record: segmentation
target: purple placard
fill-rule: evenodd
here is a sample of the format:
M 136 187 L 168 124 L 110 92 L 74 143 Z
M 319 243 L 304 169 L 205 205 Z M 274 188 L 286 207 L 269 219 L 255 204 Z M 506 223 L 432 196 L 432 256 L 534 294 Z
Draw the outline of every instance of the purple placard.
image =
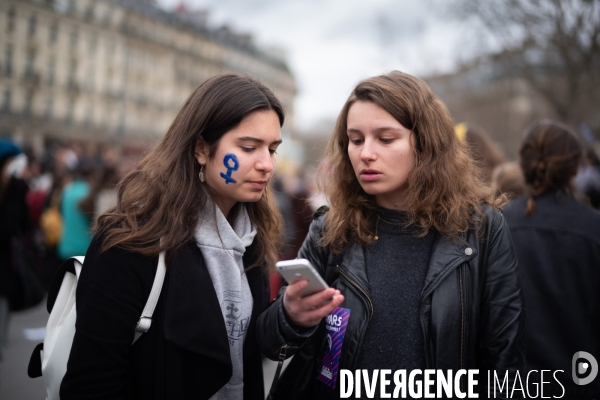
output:
M 339 362 L 344 338 L 351 310 L 349 309 L 338 307 L 331 312 L 326 318 L 326 332 L 328 344 L 317 379 L 335 390 L 339 369 Z

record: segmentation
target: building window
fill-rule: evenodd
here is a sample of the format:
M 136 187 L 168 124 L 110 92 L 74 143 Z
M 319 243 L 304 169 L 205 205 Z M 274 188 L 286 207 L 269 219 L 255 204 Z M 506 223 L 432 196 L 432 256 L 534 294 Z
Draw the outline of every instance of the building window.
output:
M 93 34 L 90 38 L 89 46 L 89 50 L 92 54 L 96 52 L 97 48 L 97 38 L 95 34 Z
M 48 84 L 53 86 L 55 78 L 56 62 L 54 58 L 51 58 L 48 64 Z
M 5 76 L 11 76 L 12 74 L 12 58 L 13 54 L 12 47 L 8 46 L 5 51 L 4 60 L 4 72 Z
M 26 76 L 30 77 L 34 75 L 35 55 L 35 51 L 31 50 L 29 50 L 26 55 L 25 74 Z
M 32 15 L 28 21 L 28 26 L 27 30 L 28 34 L 29 37 L 33 37 L 35 35 L 37 26 L 37 20 L 35 15 Z
M 107 69 L 105 81 L 105 93 L 107 94 L 111 94 L 112 82 L 113 76 L 112 71 L 111 69 Z
M 92 105 L 89 105 L 87 108 L 85 117 L 84 124 L 86 127 L 90 127 L 92 125 L 93 117 L 93 109 Z
M 89 90 L 92 92 L 95 90 L 95 67 L 93 63 L 89 71 L 88 78 L 87 76 L 88 81 L 87 85 Z
M 46 107 L 44 115 L 45 118 L 49 120 L 52 119 L 53 109 L 53 97 L 51 96 L 49 96 L 47 100 Z
M 93 3 L 89 5 L 85 11 L 84 18 L 88 21 L 92 21 L 94 18 L 94 8 Z
M 68 80 L 68 86 L 72 89 L 77 89 L 77 61 L 75 60 L 71 60 L 69 65 Z
M 111 19 L 112 21 L 111 15 L 109 11 L 108 10 L 103 19 L 103 24 L 106 28 L 107 27 L 110 25 L 111 25 Z
M 73 120 L 74 111 L 75 103 L 73 99 L 72 99 L 68 102 L 66 115 L 65 118 L 65 123 L 68 125 L 72 124 Z
M 27 115 L 31 115 L 33 101 L 34 95 L 33 91 L 28 91 L 25 97 L 25 101 L 23 109 L 23 114 Z
M 126 117 L 125 112 L 122 112 L 120 116 L 119 121 L 117 128 L 117 132 L 120 136 L 124 135 L 126 122 Z
M 115 52 L 115 44 L 114 40 L 109 39 L 106 43 L 107 43 L 107 53 L 109 57 L 110 57 L 114 56 Z
M 10 89 L 6 89 L 4 92 L 3 97 L 2 110 L 8 112 L 10 111 L 11 103 L 11 91 Z
M 55 22 L 50 26 L 49 38 L 49 42 L 50 44 L 54 44 L 57 42 L 58 34 L 58 24 L 59 23 Z
M 78 38 L 78 33 L 77 29 L 73 29 L 71 32 L 70 39 L 70 44 L 71 48 L 75 48 L 77 46 Z
M 10 8 L 7 13 L 7 18 L 6 31 L 9 33 L 14 31 L 15 27 L 15 17 L 16 13 L 14 8 Z
M 77 68 L 77 61 L 73 59 L 74 60 L 71 60 L 69 67 L 69 76 L 70 80 L 74 80 L 76 78 Z

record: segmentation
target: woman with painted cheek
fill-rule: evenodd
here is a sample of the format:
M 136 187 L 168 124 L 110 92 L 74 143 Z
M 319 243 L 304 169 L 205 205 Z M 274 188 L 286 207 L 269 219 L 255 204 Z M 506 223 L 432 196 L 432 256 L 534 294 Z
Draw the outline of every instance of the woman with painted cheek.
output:
M 321 187 L 328 196 L 331 206 L 317 211 L 309 233 L 297 257 L 309 259 L 332 288 L 307 297 L 298 294 L 305 284 L 300 282 L 287 286 L 280 296 L 258 319 L 258 339 L 264 354 L 274 360 L 281 354 L 295 355 L 279 382 L 277 399 L 331 399 L 340 395 L 339 370 L 366 371 L 371 378 L 375 371 L 422 370 L 480 370 L 476 391 L 487 398 L 487 370 L 494 370 L 503 377 L 507 373 L 510 388 L 524 364 L 524 330 L 523 307 L 515 254 L 507 227 L 499 208 L 503 203 L 483 181 L 482 175 L 465 146 L 455 135 L 450 114 L 424 82 L 412 76 L 398 71 L 367 79 L 358 84 L 342 109 L 319 172 Z M 329 342 L 332 324 L 344 315 L 344 338 Z M 374 384 L 375 398 L 383 397 L 386 390 L 378 380 Z M 408 397 L 428 397 L 405 386 Z M 468 382 L 462 377 L 457 390 L 466 390 Z M 323 300 L 331 296 L 334 291 L 332 300 L 323 306 Z M 386 388 L 389 395 L 394 389 L 394 383 Z M 366 382 L 360 392 L 366 397 Z
M 281 104 L 269 89 L 251 78 L 234 74 L 223 74 L 207 80 L 195 90 L 185 103 L 161 142 L 120 182 L 117 205 L 98 218 L 96 234 L 87 252 L 77 290 L 77 329 L 61 391 L 61 399 L 264 399 L 261 356 L 257 343 L 254 326 L 257 318 L 269 301 L 268 270 L 276 260 L 281 221 L 267 185 L 273 173 L 275 152 L 280 142 L 284 114 Z M 134 330 L 151 291 L 158 265 L 164 254 L 167 270 L 150 328 L 133 344 Z

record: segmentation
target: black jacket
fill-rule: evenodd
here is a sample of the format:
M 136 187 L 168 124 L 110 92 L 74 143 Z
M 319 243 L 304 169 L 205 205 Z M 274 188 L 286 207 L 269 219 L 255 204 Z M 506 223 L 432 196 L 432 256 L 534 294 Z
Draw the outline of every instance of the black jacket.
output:
M 527 197 L 516 199 L 505 207 L 504 212 L 514 239 L 527 311 L 527 370 L 564 370 L 557 376 L 564 387 L 566 398 L 578 396 L 600 396 L 600 376 L 588 385 L 575 385 L 572 378 L 572 358 L 577 351 L 589 352 L 600 363 L 600 213 L 563 193 L 551 192 L 537 198 L 535 213 L 531 216 L 526 216 Z M 561 395 L 564 389 L 554 384 L 551 390 L 545 390 L 544 395 Z
M 426 365 L 427 369 L 480 369 L 479 381 L 484 382 L 487 368 L 503 374 L 508 371 L 512 381 L 516 372 L 524 367 L 524 312 L 516 258 L 508 229 L 502 214 L 487 207 L 484 216 L 482 237 L 470 230 L 457 242 L 436 233 L 421 297 L 420 309 L 422 332 L 424 336 Z M 342 349 L 340 369 L 354 370 L 366 329 L 373 311 L 369 296 L 370 292 L 365 263 L 364 248 L 356 242 L 351 243 L 339 258 L 316 243 L 322 235 L 325 215 L 320 215 L 314 221 L 298 257 L 309 259 L 331 286 L 338 288 L 346 298 L 340 307 L 352 309 Z M 282 296 L 258 318 L 258 332 L 259 344 L 267 358 L 276 359 L 283 344 L 291 345 L 288 354 L 298 352 L 281 381 L 286 393 L 280 398 L 330 398 L 338 396 L 314 379 L 317 374 L 324 348 L 324 323 L 304 342 L 302 337 L 284 328 L 287 324 L 282 320 Z M 482 397 L 486 397 L 487 387 L 481 386 Z M 301 382 L 298 376 L 312 377 Z
M 61 391 L 61 400 L 76 399 L 208 399 L 230 380 L 232 369 L 228 339 L 220 305 L 201 252 L 192 241 L 166 257 L 167 271 L 150 329 L 133 345 L 134 329 L 149 295 L 157 269 L 158 257 L 151 258 L 114 248 L 100 253 L 101 238 L 95 237 L 88 250 L 78 285 L 76 297 L 77 311 L 76 333 Z M 254 325 L 257 317 L 268 304 L 268 282 L 260 267 L 256 267 L 247 272 L 254 303 L 251 320 L 244 346 L 244 397 L 250 399 L 264 399 L 264 386 L 262 374 L 262 359 L 256 341 Z M 254 244 L 245 252 L 244 265 L 249 266 L 255 257 Z
M 2 197 L 0 197 L 0 296 L 8 296 L 13 287 L 12 276 L 10 269 L 12 264 L 12 251 L 11 240 L 17 240 L 21 242 L 21 245 L 27 245 L 31 228 L 29 209 L 26 200 L 28 188 L 27 184 L 22 180 L 11 176 L 9 181 Z

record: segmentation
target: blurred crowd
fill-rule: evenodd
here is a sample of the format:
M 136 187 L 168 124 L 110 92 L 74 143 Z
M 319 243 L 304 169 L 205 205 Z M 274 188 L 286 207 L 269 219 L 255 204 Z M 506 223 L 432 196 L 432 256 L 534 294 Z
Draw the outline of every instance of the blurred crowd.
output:
M 469 147 L 473 156 L 478 162 L 487 181 L 499 194 L 505 194 L 510 200 L 528 194 L 528 189 L 523 174 L 521 165 L 516 161 L 509 161 L 500 148 L 482 128 L 463 122 L 455 126 L 456 133 Z M 582 148 L 582 154 L 576 174 L 572 182 L 574 193 L 579 200 L 600 210 L 600 160 L 593 147 L 593 142 L 588 142 L 583 135 L 577 135 Z
M 5 161 L 3 175 L 10 182 L 20 182 L 28 188 L 24 198 L 28 217 L 23 229 L 32 239 L 27 250 L 35 257 L 34 268 L 43 284 L 47 288 L 54 272 L 62 261 L 72 256 L 84 254 L 91 239 L 91 232 L 95 219 L 116 202 L 116 185 L 119 180 L 134 164 L 144 150 L 140 147 L 103 144 L 89 141 L 48 139 L 42 152 L 38 154 L 29 146 L 20 147 L 3 140 L 2 147 L 16 146 L 10 158 Z M 6 195 L 10 191 L 9 185 Z

